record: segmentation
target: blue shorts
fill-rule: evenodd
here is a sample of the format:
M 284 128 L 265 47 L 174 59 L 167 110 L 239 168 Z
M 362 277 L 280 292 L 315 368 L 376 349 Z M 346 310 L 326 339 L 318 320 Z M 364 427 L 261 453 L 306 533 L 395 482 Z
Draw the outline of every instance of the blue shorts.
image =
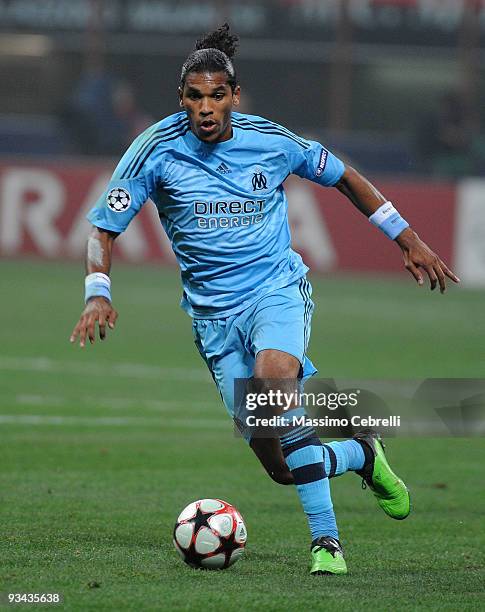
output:
M 269 293 L 258 300 L 243 312 L 224 319 L 193 319 L 193 330 L 196 346 L 209 368 L 229 414 L 235 421 L 240 421 L 234 398 L 234 379 L 246 379 L 252 377 L 257 354 L 264 349 L 276 349 L 290 354 L 300 360 L 302 381 L 318 372 L 306 354 L 311 330 L 311 320 L 315 304 L 311 300 L 312 288 L 305 276 L 288 286 Z

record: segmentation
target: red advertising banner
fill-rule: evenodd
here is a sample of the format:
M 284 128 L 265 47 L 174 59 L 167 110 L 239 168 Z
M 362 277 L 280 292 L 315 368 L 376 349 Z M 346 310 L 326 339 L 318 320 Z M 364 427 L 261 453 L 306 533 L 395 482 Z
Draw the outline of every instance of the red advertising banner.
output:
M 65 161 L 41 163 L 28 162 L 0 163 L 0 257 L 28 255 L 50 258 L 82 258 L 89 226 L 84 216 L 103 191 L 112 170 L 108 163 Z M 380 272 L 397 272 L 402 270 L 401 254 L 388 239 L 376 229 L 335 189 L 325 189 L 292 176 L 286 183 L 294 248 L 301 253 L 312 269 L 321 271 Z M 453 263 L 457 187 L 451 184 L 422 182 L 386 181 L 374 180 L 377 187 L 395 204 L 416 230 L 447 261 Z M 150 261 L 175 262 L 171 248 L 160 224 L 155 206 L 149 201 L 117 242 L 117 257 L 129 262 Z
M 395 248 L 385 236 L 367 221 L 365 217 L 343 196 L 335 189 L 321 189 L 312 185 L 312 195 L 314 203 L 320 214 L 320 222 L 325 223 L 335 254 L 334 268 L 338 270 L 355 271 L 374 271 L 393 272 L 403 270 L 400 250 Z M 450 185 L 428 183 L 383 181 L 377 179 L 373 182 L 379 189 L 399 210 L 423 239 L 447 261 L 451 261 L 453 253 L 453 232 L 456 196 L 456 189 Z M 318 255 L 314 252 L 319 246 L 315 243 L 307 254 L 312 261 Z M 298 247 L 304 251 L 308 250 L 302 242 Z

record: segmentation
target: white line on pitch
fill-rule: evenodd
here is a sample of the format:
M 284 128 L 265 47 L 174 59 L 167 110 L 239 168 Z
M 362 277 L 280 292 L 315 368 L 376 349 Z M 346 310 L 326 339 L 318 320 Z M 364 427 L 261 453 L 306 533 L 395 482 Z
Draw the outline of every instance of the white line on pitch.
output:
M 171 411 L 190 408 L 195 408 L 199 410 L 213 409 L 214 402 L 206 402 L 182 400 L 173 400 L 169 401 L 145 399 L 95 396 L 82 396 L 75 398 L 75 402 L 85 406 L 107 408 L 118 410 L 134 408 L 138 410 L 163 411 Z M 73 400 L 67 397 L 60 396 L 29 394 L 19 394 L 14 397 L 14 402 L 19 405 L 42 406 L 48 406 L 52 407 L 67 406 L 73 403 Z M 6 404 L 10 401 L 4 398 L 3 403 Z
M 153 419 L 134 417 L 87 417 L 67 416 L 25 415 L 0 415 L 0 425 L 5 424 L 37 426 L 49 425 L 64 426 L 104 426 L 127 427 L 133 426 L 154 427 L 159 427 L 162 429 L 178 427 L 184 427 L 191 430 L 204 429 L 227 429 L 230 425 L 230 421 L 227 419 L 210 420 L 189 418 L 185 419 Z
M 200 368 L 171 368 L 133 363 L 109 363 L 69 361 L 58 361 L 45 357 L 13 357 L 1 356 L 0 361 L 0 370 L 11 371 L 30 371 L 50 373 L 63 373 L 86 376 L 108 376 L 128 378 L 145 379 L 189 382 L 187 381 L 210 383 L 212 382 L 207 370 Z

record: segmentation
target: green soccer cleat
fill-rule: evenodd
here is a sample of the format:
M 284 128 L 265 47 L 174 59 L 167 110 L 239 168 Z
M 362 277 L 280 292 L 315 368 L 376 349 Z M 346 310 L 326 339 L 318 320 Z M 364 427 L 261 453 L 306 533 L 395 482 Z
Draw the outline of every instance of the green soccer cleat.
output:
M 311 545 L 312 565 L 310 573 L 314 575 L 335 575 L 347 573 L 347 568 L 345 560 L 343 556 L 343 550 L 338 540 L 329 536 L 323 536 L 313 541 Z
M 400 520 L 404 519 L 410 514 L 410 496 L 407 488 L 401 479 L 394 474 L 386 459 L 384 451 L 384 445 L 379 434 L 373 430 L 367 429 L 359 432 L 353 436 L 353 439 L 365 444 L 371 451 L 374 459 L 370 462 L 361 470 L 355 472 L 363 478 L 363 488 L 369 487 L 377 499 L 377 502 L 387 515 L 395 519 Z

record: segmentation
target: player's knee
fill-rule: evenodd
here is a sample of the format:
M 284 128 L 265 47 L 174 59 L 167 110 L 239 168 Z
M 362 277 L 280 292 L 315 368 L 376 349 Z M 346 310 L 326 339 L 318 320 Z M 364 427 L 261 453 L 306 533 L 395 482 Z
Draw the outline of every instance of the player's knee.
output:
M 268 349 L 259 352 L 256 359 L 254 374 L 255 378 L 260 379 L 297 379 L 300 368 L 300 363 L 296 357 L 282 351 Z
M 278 391 L 290 393 L 295 390 L 295 387 L 297 380 L 293 373 L 290 375 L 289 371 L 283 370 L 276 376 L 276 375 L 266 378 L 252 378 L 248 388 L 251 392 L 269 397 L 271 397 L 271 393 Z
M 275 365 L 271 368 L 259 368 L 255 369 L 255 375 L 256 379 L 259 379 L 264 381 L 269 379 L 290 380 L 296 379 L 298 376 L 299 367 L 295 368 L 294 364 L 280 363 L 281 364 Z

